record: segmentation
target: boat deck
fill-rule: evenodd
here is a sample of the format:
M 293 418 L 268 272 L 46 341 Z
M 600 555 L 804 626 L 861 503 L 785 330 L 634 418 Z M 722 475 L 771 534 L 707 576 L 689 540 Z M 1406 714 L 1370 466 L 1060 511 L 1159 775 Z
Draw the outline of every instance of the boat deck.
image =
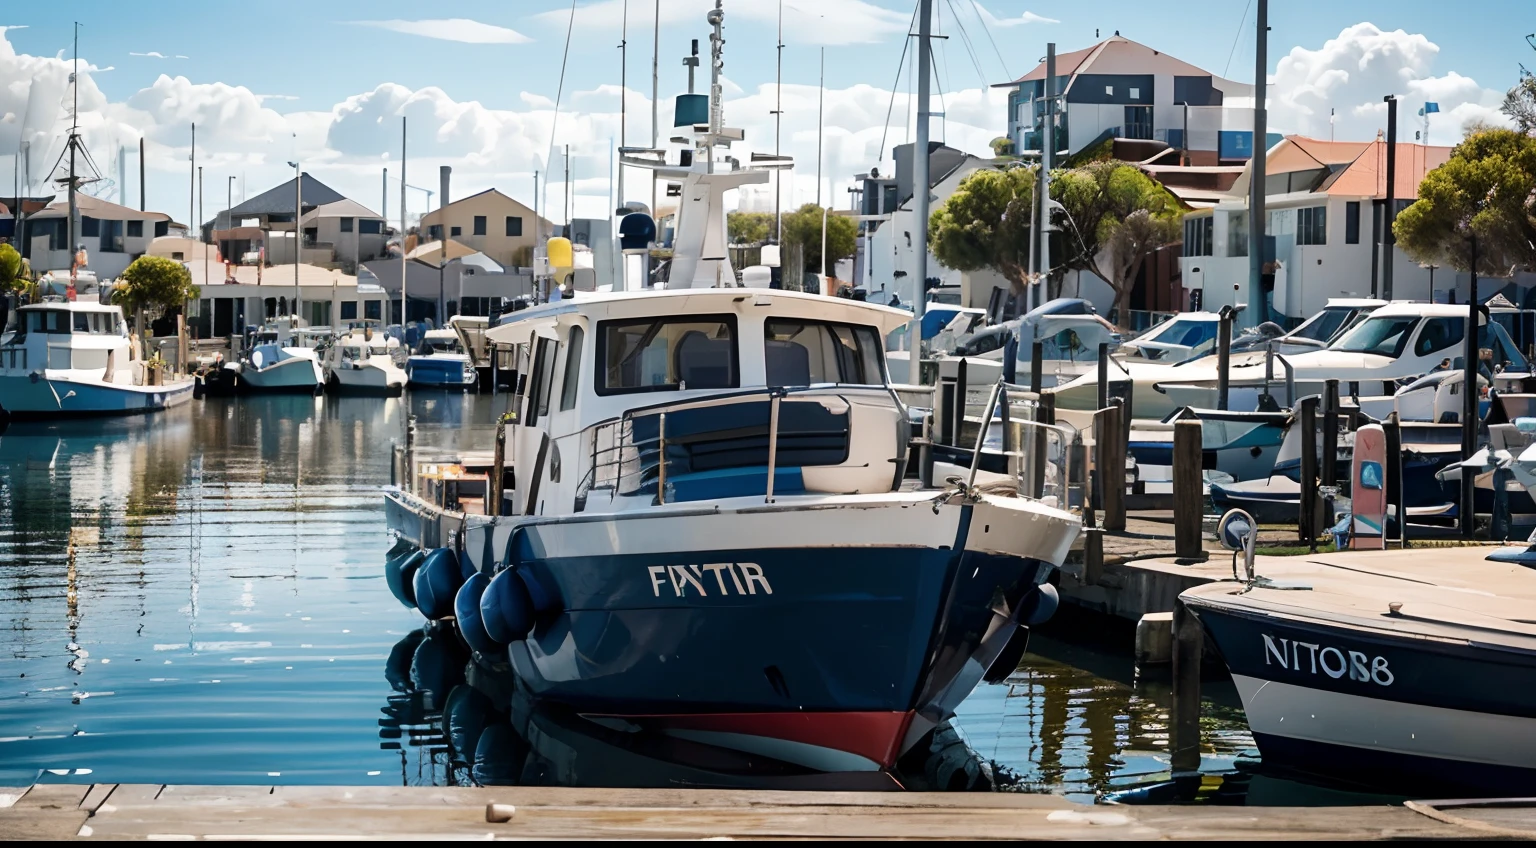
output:
M 333 838 L 626 839 L 1116 839 L 1372 840 L 1536 837 L 1536 812 L 1528 806 L 1479 807 L 1436 805 L 1313 808 L 1201 806 L 1085 806 L 1056 796 L 1013 793 L 888 793 L 635 789 L 123 785 L 44 784 L 0 800 L 0 833 L 11 839 L 282 839 L 286 841 Z
M 1266 613 L 1399 634 L 1462 641 L 1475 632 L 1478 641 L 1526 650 L 1536 650 L 1536 568 L 1485 560 L 1492 548 L 1481 548 L 1338 552 L 1321 556 L 1258 557 L 1255 570 L 1274 585 L 1259 585 L 1241 594 L 1237 583 L 1215 583 L 1191 591 L 1193 597 L 1223 597 L 1228 603 Z M 1400 605 L 1395 613 L 1389 605 Z

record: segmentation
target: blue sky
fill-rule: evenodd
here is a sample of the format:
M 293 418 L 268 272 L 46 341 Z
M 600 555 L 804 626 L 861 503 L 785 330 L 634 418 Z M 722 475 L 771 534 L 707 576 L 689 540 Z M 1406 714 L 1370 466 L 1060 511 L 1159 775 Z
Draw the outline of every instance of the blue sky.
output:
M 97 68 L 83 113 L 98 114 L 86 135 L 100 155 L 148 136 L 151 199 L 171 209 L 186 190 L 172 181 L 184 168 L 190 118 L 201 117 L 207 168 L 243 177 L 251 194 L 280 179 L 284 161 L 300 155 L 321 178 L 377 207 L 379 171 L 398 144 L 398 113 L 412 114 L 412 184 L 435 186 L 435 164 L 453 163 L 463 193 L 496 184 L 531 201 L 532 169 L 544 165 L 570 3 L 556 0 L 327 3 L 205 4 L 183 7 L 98 1 L 10 4 L 0 16 L 0 39 L 0 118 L 25 112 L 29 87 L 50 68 L 41 59 L 70 54 L 71 21 L 81 20 L 81 56 Z M 1536 5 L 1526 0 L 1477 0 L 1475 14 L 1453 15 L 1444 0 L 1271 3 L 1270 72 L 1293 93 L 1317 95 L 1346 108 L 1380 100 L 1375 90 L 1399 79 L 1420 81 L 1420 96 L 1466 101 L 1458 118 L 1489 113 L 1494 96 L 1516 81 L 1520 61 L 1536 69 L 1536 54 L 1521 37 L 1536 30 Z M 1252 10 L 1246 0 L 1194 0 L 1154 6 L 1142 0 L 1087 0 L 1051 6 L 1032 0 L 935 0 L 942 40 L 935 59 L 952 125 L 939 129 L 953 143 L 974 148 L 1003 131 L 998 95 L 982 87 L 1027 72 L 1053 39 L 1061 51 L 1080 49 L 1115 31 L 1240 82 L 1253 79 Z M 875 163 L 876 151 L 902 140 L 909 99 L 898 95 L 891 130 L 882 129 L 913 0 L 791 0 L 785 4 L 786 141 L 798 161 L 794 200 L 815 199 L 815 87 L 820 47 L 827 47 L 827 173 L 840 180 Z M 563 100 L 561 141 L 574 143 L 577 208 L 590 215 L 607 205 L 608 139 L 618 134 L 619 21 L 624 0 L 579 0 Z M 727 0 L 728 122 L 748 127 L 750 146 L 771 150 L 776 11 L 773 0 Z M 681 60 L 690 38 L 708 39 L 703 14 L 713 0 L 662 0 L 661 81 L 663 108 L 686 83 Z M 648 142 L 653 0 L 630 0 L 630 143 Z M 1280 103 L 1275 118 L 1317 132 L 1317 126 Z M 0 126 L 0 158 L 16 146 L 15 120 Z M 1369 114 L 1340 130 L 1373 136 Z M 1355 89 L 1336 84 L 1340 70 L 1356 77 Z M 1305 53 L 1286 70 L 1280 63 L 1295 48 Z M 1387 34 L 1359 30 L 1366 21 Z

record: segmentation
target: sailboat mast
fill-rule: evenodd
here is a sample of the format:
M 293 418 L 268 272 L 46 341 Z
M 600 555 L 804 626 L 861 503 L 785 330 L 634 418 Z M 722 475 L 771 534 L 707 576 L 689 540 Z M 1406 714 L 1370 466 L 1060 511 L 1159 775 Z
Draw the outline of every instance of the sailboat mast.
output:
M 778 34 L 776 52 L 777 59 L 776 84 L 775 130 L 775 157 L 781 156 L 782 103 L 782 52 L 784 48 L 783 35 L 783 0 L 779 0 L 778 11 Z M 775 169 L 774 175 L 776 200 L 775 205 L 776 232 L 775 240 L 782 245 L 782 169 Z
M 627 38 L 628 0 L 624 0 L 621 30 L 621 43 L 619 47 L 621 54 L 621 129 L 619 143 L 620 150 L 617 165 L 617 199 L 615 205 L 614 214 L 619 214 L 618 209 L 624 206 L 624 169 L 621 158 L 623 149 L 627 144 Z
M 400 297 L 401 307 L 401 326 L 402 338 L 407 322 L 407 311 L 406 278 L 407 274 L 406 249 L 406 137 L 407 118 L 402 114 L 402 149 L 400 169 L 400 176 L 402 184 L 400 206 L 400 239 L 401 261 L 401 293 Z
M 1266 104 L 1268 0 L 1257 0 L 1255 74 L 1254 90 L 1253 135 L 1251 150 L 1249 233 L 1249 272 L 1248 301 L 1255 306 L 1249 313 L 1257 311 L 1262 317 L 1264 308 L 1261 300 L 1266 209 L 1267 123 Z
M 661 0 L 656 0 L 655 7 L 655 21 L 653 37 L 652 135 L 651 147 L 653 150 L 659 148 L 659 39 Z M 656 171 L 652 170 L 651 213 L 653 217 L 658 214 L 657 205 L 657 178 Z
M 67 247 L 71 256 L 71 282 L 75 277 L 75 257 L 78 251 L 79 211 L 77 199 L 76 164 L 76 149 L 78 141 L 78 36 L 79 22 L 74 22 L 74 49 L 73 70 L 71 77 L 73 103 L 72 108 L 72 126 L 68 142 L 69 154 L 68 211 L 68 234 Z
M 913 229 L 917 238 L 914 252 L 913 295 L 913 318 L 909 328 L 909 383 L 916 385 L 920 380 L 922 321 L 925 309 L 927 268 L 927 224 L 929 216 L 930 164 L 929 153 L 929 109 L 931 62 L 930 37 L 933 0 L 919 0 L 918 71 L 916 118 L 916 144 L 913 154 L 913 205 L 915 220 Z

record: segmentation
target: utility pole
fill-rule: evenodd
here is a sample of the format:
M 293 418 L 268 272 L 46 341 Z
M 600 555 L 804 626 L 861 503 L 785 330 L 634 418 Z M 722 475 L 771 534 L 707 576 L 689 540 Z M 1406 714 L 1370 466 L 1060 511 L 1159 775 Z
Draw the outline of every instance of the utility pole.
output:
M 203 167 L 198 165 L 197 173 L 198 211 L 197 218 L 199 230 L 199 242 L 203 241 L 201 237 L 201 225 L 204 213 L 203 172 Z M 204 271 L 203 284 L 207 286 L 208 274 L 208 243 L 204 242 L 202 252 L 204 256 Z M 209 241 L 212 241 L 212 228 L 210 227 Z
M 1057 142 L 1055 136 L 1057 91 L 1056 86 L 1056 44 L 1050 42 L 1047 46 L 1046 67 L 1046 109 L 1038 196 L 1039 210 L 1036 236 L 1039 240 L 1036 252 L 1039 280 L 1031 283 L 1026 290 L 1026 307 L 1031 308 L 1044 302 L 1044 293 L 1040 289 L 1041 284 L 1045 286 L 1051 270 L 1049 235 L 1051 229 L 1050 214 L 1050 173 L 1053 167 Z
M 1249 210 L 1249 265 L 1248 298 L 1251 302 L 1262 290 L 1266 220 L 1267 126 L 1267 60 L 1268 0 L 1257 0 L 1255 79 L 1255 89 Z M 1204 308 L 1213 308 L 1207 301 Z M 1255 317 L 1248 320 L 1259 320 Z
M 140 183 L 140 211 L 146 211 L 146 186 L 145 139 L 141 136 L 139 141 Z
M 651 149 L 659 149 L 659 37 L 661 0 L 656 0 L 655 7 L 655 25 L 653 39 L 652 133 Z M 651 205 L 650 209 L 653 219 L 658 213 L 657 178 L 656 171 L 652 170 Z
M 381 190 L 382 200 L 381 217 L 387 221 L 388 217 L 388 167 L 382 169 Z
M 300 164 L 295 161 L 295 223 L 294 232 L 295 238 L 294 281 L 293 316 L 301 315 L 301 294 L 299 268 L 302 252 L 302 173 Z M 297 328 L 297 320 L 294 327 Z
M 819 208 L 822 204 L 822 184 L 824 116 L 825 64 L 825 48 L 822 46 L 820 53 L 820 74 L 818 100 L 818 135 L 816 203 Z
M 1382 238 L 1382 279 L 1381 298 L 1388 301 L 1393 299 L 1394 238 L 1392 228 L 1396 212 L 1396 184 L 1397 108 L 1398 102 L 1395 94 L 1383 97 L 1387 107 L 1386 172 L 1384 223 Z
M 920 384 L 922 323 L 926 299 L 927 255 L 927 222 L 929 215 L 930 161 L 928 148 L 930 135 L 929 116 L 932 0 L 919 0 L 918 88 L 916 118 L 916 144 L 913 161 L 913 202 L 916 224 L 913 228 L 917 233 L 914 267 L 913 319 L 909 327 L 909 368 L 908 383 Z
M 191 125 L 191 148 L 189 182 L 189 230 L 198 223 L 196 219 L 195 191 L 196 185 L 196 126 L 194 121 Z
M 571 180 L 569 147 L 567 143 L 564 147 L 564 200 L 565 236 L 568 240 L 571 235 Z
M 406 198 L 406 117 L 402 115 L 401 147 L 402 151 L 400 176 L 402 184 L 400 206 L 400 240 L 401 262 L 401 325 L 402 343 L 404 343 L 404 333 L 407 322 L 407 303 L 406 284 L 407 280 L 406 249 L 406 211 L 407 207 Z
M 225 221 L 227 232 L 233 229 L 232 220 L 232 192 L 233 184 L 236 178 L 233 174 L 227 178 L 227 191 Z M 221 257 L 227 262 L 230 257 L 223 254 L 221 249 Z

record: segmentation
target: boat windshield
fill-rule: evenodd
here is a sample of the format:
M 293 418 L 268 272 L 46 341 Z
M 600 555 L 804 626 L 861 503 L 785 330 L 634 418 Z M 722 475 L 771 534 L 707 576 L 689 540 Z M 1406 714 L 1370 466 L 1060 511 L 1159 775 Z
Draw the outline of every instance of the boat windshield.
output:
M 460 347 L 457 339 L 425 339 L 419 347 L 419 352 L 424 355 L 439 354 L 455 354 L 460 352 Z
M 1320 346 L 1325 345 L 1338 334 L 1356 310 L 1352 307 L 1325 307 L 1322 311 L 1287 335 L 1285 340 L 1303 340 L 1315 342 Z
M 770 386 L 805 386 L 821 384 L 885 385 L 885 376 L 883 368 L 884 354 L 879 335 L 873 328 L 798 319 L 773 318 L 766 321 L 764 329 L 765 383 Z
M 1216 338 L 1218 322 L 1175 319 L 1164 328 L 1156 328 L 1143 340 L 1155 342 L 1159 344 L 1176 345 L 1194 348 Z
M 1420 319 L 1414 316 L 1376 316 L 1368 319 L 1346 335 L 1338 342 L 1334 349 L 1338 351 L 1373 354 L 1396 358 L 1400 356 Z
M 601 379 L 596 388 L 599 395 L 651 391 L 735 388 L 739 386 L 737 349 L 735 335 L 736 322 L 734 315 L 691 315 L 672 318 L 651 318 L 604 321 L 598 324 L 598 361 L 602 366 Z

